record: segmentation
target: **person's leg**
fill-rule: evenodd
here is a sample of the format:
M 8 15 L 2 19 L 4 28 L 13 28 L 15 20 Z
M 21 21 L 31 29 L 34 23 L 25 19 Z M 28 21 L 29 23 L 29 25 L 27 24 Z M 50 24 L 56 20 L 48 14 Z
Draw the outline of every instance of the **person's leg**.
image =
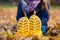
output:
M 21 3 L 18 4 L 18 9 L 16 18 L 17 22 L 20 18 L 24 16 L 24 14 L 22 10 Z
M 47 23 L 48 19 L 44 17 L 39 18 L 41 19 L 42 25 L 42 32 L 44 36 L 47 31 L 49 29 L 47 27 Z
M 48 30 L 46 25 L 42 25 L 42 34 L 45 35 L 47 31 Z

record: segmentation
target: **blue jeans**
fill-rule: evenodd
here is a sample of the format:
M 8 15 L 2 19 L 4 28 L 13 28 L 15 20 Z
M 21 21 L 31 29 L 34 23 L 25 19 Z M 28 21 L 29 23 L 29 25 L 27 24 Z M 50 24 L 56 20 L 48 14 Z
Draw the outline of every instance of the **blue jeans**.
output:
M 48 30 L 46 25 L 42 25 L 42 34 L 45 34 L 47 31 Z

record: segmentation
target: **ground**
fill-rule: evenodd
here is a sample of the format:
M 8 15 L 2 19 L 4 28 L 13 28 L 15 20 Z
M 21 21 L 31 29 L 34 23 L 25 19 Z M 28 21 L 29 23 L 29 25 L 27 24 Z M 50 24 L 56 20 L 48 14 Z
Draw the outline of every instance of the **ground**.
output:
M 4 5 L 0 5 L 0 24 L 3 24 L 5 26 L 6 23 L 7 25 L 14 25 L 16 23 L 16 15 L 17 15 L 17 6 L 15 5 L 15 6 L 11 6 L 10 5 L 8 6 L 6 5 L 5 7 Z M 52 27 L 56 25 L 56 23 L 59 23 L 59 25 L 60 25 L 60 18 L 59 17 L 60 17 L 60 6 L 51 6 L 51 8 L 50 8 L 50 13 L 49 13 L 49 16 L 50 16 L 49 21 L 48 21 L 48 26 L 52 26 Z M 55 38 L 55 40 L 60 40 L 60 34 L 57 36 L 57 38 L 54 37 Z M 41 40 L 43 39 L 43 40 L 45 40 L 44 38 L 46 37 L 42 37 L 42 39 Z M 50 36 L 47 36 L 50 37 Z M 48 39 L 48 38 L 46 40 Z M 60 27 L 60 26 L 59 26 Z

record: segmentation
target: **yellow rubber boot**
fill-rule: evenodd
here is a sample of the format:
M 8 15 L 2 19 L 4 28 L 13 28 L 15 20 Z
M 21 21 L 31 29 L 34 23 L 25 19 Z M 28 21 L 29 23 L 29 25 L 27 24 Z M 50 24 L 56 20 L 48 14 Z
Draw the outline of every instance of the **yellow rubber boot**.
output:
M 16 36 L 20 34 L 24 36 L 27 36 L 29 32 L 29 21 L 27 17 L 24 17 L 20 18 L 20 19 L 17 23 L 17 31 L 15 35 Z
M 29 20 L 29 23 L 30 27 L 29 25 L 30 30 L 30 34 L 32 34 L 36 35 L 40 37 L 42 36 L 41 25 L 41 21 L 39 17 L 35 15 L 32 15 Z

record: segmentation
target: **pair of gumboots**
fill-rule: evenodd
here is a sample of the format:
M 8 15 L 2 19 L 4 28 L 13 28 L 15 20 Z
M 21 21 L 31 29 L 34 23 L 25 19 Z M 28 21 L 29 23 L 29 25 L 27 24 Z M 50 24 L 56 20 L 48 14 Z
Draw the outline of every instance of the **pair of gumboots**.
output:
M 24 17 L 20 18 L 18 22 L 17 23 L 17 31 L 15 35 L 15 36 L 19 34 L 23 35 L 24 36 L 28 36 L 33 34 L 39 36 L 37 37 L 42 37 L 42 33 L 41 28 L 42 24 L 40 18 L 37 16 L 33 14 L 30 18 L 29 20 L 27 17 Z

